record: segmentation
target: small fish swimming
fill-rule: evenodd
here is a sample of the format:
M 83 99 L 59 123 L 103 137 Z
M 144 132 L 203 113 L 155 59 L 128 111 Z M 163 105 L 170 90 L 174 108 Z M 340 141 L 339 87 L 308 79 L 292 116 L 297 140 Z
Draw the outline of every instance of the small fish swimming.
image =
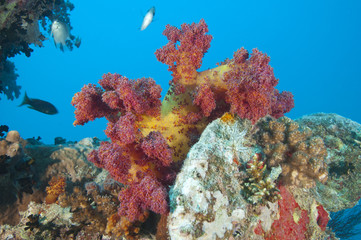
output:
M 8 132 L 9 131 L 9 127 L 6 125 L 0 125 L 0 137 L 3 137 L 5 134 L 2 132 Z
M 153 20 L 153 18 L 155 14 L 155 7 L 153 6 L 154 7 L 150 8 L 144 17 L 140 30 L 142 31 L 146 29 L 150 24 Z
M 70 36 L 69 29 L 69 27 L 65 24 L 57 20 L 56 20 L 52 23 L 51 30 L 51 36 L 53 37 L 55 46 L 57 46 L 59 43 L 61 51 L 64 51 L 64 46 L 66 46 L 66 40 L 68 40 Z
M 54 105 L 46 101 L 41 100 L 39 99 L 35 99 L 29 98 L 25 91 L 25 95 L 23 101 L 19 106 L 19 107 L 25 105 L 29 105 L 28 108 L 41 112 L 46 114 L 53 115 L 58 113 L 58 111 Z
M 75 45 L 78 49 L 80 47 L 81 43 L 81 38 L 79 37 L 78 36 L 75 40 L 74 46 Z

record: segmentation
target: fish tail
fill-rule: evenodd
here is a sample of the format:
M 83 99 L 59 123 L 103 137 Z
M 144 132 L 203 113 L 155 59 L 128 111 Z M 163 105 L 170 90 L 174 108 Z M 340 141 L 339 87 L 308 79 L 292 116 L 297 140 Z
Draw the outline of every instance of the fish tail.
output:
M 26 91 L 22 102 L 18 107 L 28 104 L 30 101 L 29 96 L 28 98 Z

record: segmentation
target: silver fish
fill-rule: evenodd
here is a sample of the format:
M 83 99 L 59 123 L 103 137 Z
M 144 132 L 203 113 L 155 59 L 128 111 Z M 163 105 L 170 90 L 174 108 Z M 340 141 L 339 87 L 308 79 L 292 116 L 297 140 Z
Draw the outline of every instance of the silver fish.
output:
M 68 40 L 70 36 L 69 29 L 69 27 L 65 24 L 57 20 L 56 20 L 52 23 L 51 30 L 51 36 L 53 37 L 55 46 L 56 46 L 59 44 L 61 51 L 64 51 L 64 46 L 66 46 L 66 40 Z
M 146 29 L 150 24 L 153 20 L 153 18 L 155 14 L 155 7 L 153 6 L 154 7 L 150 8 L 144 17 L 140 30 L 142 31 Z

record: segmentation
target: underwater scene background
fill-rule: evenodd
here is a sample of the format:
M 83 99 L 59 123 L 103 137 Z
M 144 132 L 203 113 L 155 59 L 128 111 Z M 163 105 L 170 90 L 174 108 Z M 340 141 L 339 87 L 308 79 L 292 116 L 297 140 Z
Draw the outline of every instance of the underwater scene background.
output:
M 0 235 L 22 240 L 19 228 L 31 239 L 57 237 L 66 239 L 70 235 L 80 239 L 88 237 L 82 231 L 95 232 L 104 239 L 152 237 L 158 239 L 245 239 L 288 239 L 281 236 L 289 236 L 295 239 L 361 239 L 358 201 L 361 194 L 356 188 L 361 181 L 361 122 L 361 67 L 361 1 L 222 1 L 187 1 L 175 2 L 153 1 L 85 1 L 73 0 L 74 9 L 59 10 L 63 18 L 71 21 L 63 25 L 70 29 L 72 50 L 65 46 L 63 51 L 54 45 L 55 29 L 51 34 L 51 24 L 56 20 L 55 15 L 47 13 L 45 30 L 40 26 L 43 47 L 29 45 L 33 50 L 30 55 L 18 52 L 19 48 L 14 48 L 14 56 L 6 58 L 15 64 L 17 89 L 11 97 L 0 94 L 0 124 L 17 131 L 22 139 L 33 138 L 34 142 L 23 143 L 17 134 L 1 140 L 0 149 L 11 149 L 12 143 L 18 143 L 17 152 L 0 160 L 0 178 L 5 179 L 0 186 L 14 196 L 10 202 L 0 202 L 7 207 L 16 205 L 16 212 L 6 213 L 2 218 Z M 205 43 L 192 43 L 205 48 L 199 72 L 205 71 L 205 82 L 194 88 L 194 102 L 208 120 L 199 120 L 199 115 L 188 115 L 185 130 L 177 128 L 179 140 L 173 140 L 174 133 L 164 129 L 159 133 L 151 131 L 174 120 L 139 118 L 125 114 L 122 125 L 144 127 L 143 136 L 129 127 L 117 128 L 117 114 L 107 108 L 116 102 L 113 98 L 115 82 L 131 79 L 152 78 L 161 90 L 152 83 L 142 83 L 139 96 L 142 107 L 132 106 L 133 101 L 119 109 L 153 116 L 155 108 L 161 107 L 156 95 L 161 92 L 162 112 L 167 110 L 165 104 L 173 107 L 181 101 L 164 99 L 171 80 L 174 88 L 172 93 L 184 91 L 177 84 L 189 83 L 188 70 L 172 69 L 166 56 L 176 54 L 170 50 L 154 54 L 176 36 L 175 31 L 162 35 L 168 24 L 180 29 L 183 23 L 196 25 L 204 35 L 213 37 L 210 42 L 196 33 L 195 27 L 189 31 Z M 260 113 L 243 113 L 236 101 L 245 101 L 229 94 L 225 98 L 233 114 L 221 113 L 222 90 L 240 87 L 232 81 L 236 73 L 229 74 L 226 87 L 216 81 L 207 86 L 208 77 L 216 75 L 212 69 L 218 67 L 218 72 L 222 74 L 239 63 L 243 70 L 254 67 L 253 62 L 242 65 L 247 57 L 242 47 L 255 56 L 255 65 L 265 71 L 256 76 L 266 78 L 264 86 L 278 97 L 278 101 L 271 99 L 272 110 Z M 1 2 L 0 21 L 4 30 L 11 7 L 18 6 L 30 12 L 41 2 L 56 6 L 64 1 L 5 1 Z M 81 89 L 88 84 L 101 84 L 109 99 L 105 107 L 94 100 L 100 108 L 91 113 L 82 105 L 95 88 Z M 58 112 L 44 113 L 46 106 L 36 107 L 38 111 L 20 105 L 26 93 L 30 99 L 40 99 L 54 105 Z M 154 5 L 155 13 L 153 20 L 145 30 L 140 30 L 144 16 Z M 277 221 L 294 229 L 289 232 L 276 228 Z M 1 42 L 9 41 L 12 35 L 2 31 Z M 282 212 L 288 202 L 292 203 L 291 215 Z M 77 202 L 77 206 L 71 203 L 86 196 L 94 202 Z M 89 223 L 80 216 L 98 216 Z M 200 123 L 194 128 L 188 126 L 193 118 Z M 159 222 L 155 231 L 147 219 Z M 217 107 L 211 108 L 210 97 L 214 96 Z M 136 207 L 122 205 L 122 201 L 133 202 Z M 221 221 L 225 227 L 211 232 Z M 88 123 L 95 116 L 107 116 Z M 201 180 L 194 178 L 195 171 L 202 176 Z M 150 88 L 153 96 L 142 94 Z M 279 220 L 279 215 L 295 220 Z M 279 84 L 272 84 L 273 78 L 272 71 Z M 3 83 L 8 75 L 2 74 L 0 79 Z M 133 197 L 141 192 L 146 192 L 140 198 Z M 211 166 L 222 170 L 213 173 Z M 225 186 L 214 190 L 211 185 Z M 268 114 L 280 120 L 263 117 Z M 187 61 L 184 54 L 178 60 Z M 272 92 L 274 86 L 281 94 Z M 183 148 L 184 137 L 188 146 Z M 197 159 L 209 159 L 202 163 Z M 32 182 L 30 186 L 21 181 Z M 266 222 L 266 217 L 275 222 Z
M 171 76 L 167 66 L 156 60 L 154 52 L 166 43 L 167 39 L 161 34 L 167 24 L 179 27 L 184 23 L 198 22 L 201 18 L 205 19 L 213 38 L 210 48 L 203 58 L 201 70 L 215 67 L 220 62 L 227 58 L 232 58 L 234 52 L 242 47 L 250 51 L 255 47 L 270 56 L 275 75 L 279 80 L 278 89 L 293 92 L 296 107 L 286 115 L 294 119 L 310 113 L 320 112 L 336 113 L 361 123 L 361 114 L 359 110 L 360 80 L 359 56 L 361 52 L 360 39 L 361 39 L 359 14 L 361 7 L 359 1 L 347 1 L 341 5 L 338 1 L 309 1 L 297 2 L 275 1 L 227 1 L 223 3 L 204 1 L 185 1 L 181 4 L 163 3 L 155 1 L 137 1 L 133 3 L 114 1 L 108 1 L 104 4 L 88 3 L 81 1 L 73 1 L 75 7 L 70 16 L 73 29 L 71 33 L 82 38 L 81 48 L 63 52 L 56 48 L 49 34 L 43 34 L 50 40 L 44 41 L 44 48 L 35 48 L 29 59 L 23 54 L 10 59 L 15 63 L 19 76 L 16 82 L 22 87 L 20 98 L 9 102 L 5 96 L 1 96 L 1 107 L 6 114 L 2 114 L 2 122 L 8 124 L 11 129 L 19 129 L 25 138 L 40 136 L 45 143 L 53 143 L 54 137 L 60 136 L 69 140 L 79 140 L 85 137 L 94 136 L 105 138 L 104 131 L 105 120 L 98 120 L 82 127 L 74 128 L 72 124 L 74 120 L 74 108 L 70 103 L 73 96 L 84 84 L 95 83 L 106 73 L 118 73 L 132 79 L 151 76 L 162 88 L 162 97 L 166 93 Z M 54 104 L 60 113 L 51 117 L 25 108 L 16 108 L 21 103 L 25 90 L 30 97 L 46 100 Z M 153 4 L 156 8 L 155 20 L 145 31 L 139 31 L 144 14 Z

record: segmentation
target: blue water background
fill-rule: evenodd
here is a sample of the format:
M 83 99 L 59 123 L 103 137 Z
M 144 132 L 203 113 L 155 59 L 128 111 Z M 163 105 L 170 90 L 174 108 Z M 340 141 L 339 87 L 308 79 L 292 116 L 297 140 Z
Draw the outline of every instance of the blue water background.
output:
M 0 124 L 6 124 L 13 130 L 18 130 L 23 138 L 40 137 L 44 143 L 53 143 L 55 137 L 59 136 L 75 141 L 87 137 L 105 138 L 104 130 L 106 126 L 106 119 L 97 120 L 84 126 L 73 127 L 74 109 L 70 103 L 73 95 L 81 89 L 84 84 L 96 83 L 105 72 L 118 73 L 130 78 L 153 77 L 163 88 L 162 95 L 166 93 L 171 76 L 167 66 L 157 61 L 153 52 L 167 43 L 167 39 L 162 33 L 167 23 L 179 27 L 183 23 L 198 22 L 203 17 L 209 27 L 209 32 L 214 38 L 211 43 L 211 47 L 203 60 L 202 70 L 215 67 L 216 63 L 231 57 L 237 49 L 244 47 L 249 50 L 257 48 L 271 57 L 271 65 L 279 82 L 277 89 L 290 91 L 294 94 L 295 107 L 287 116 L 293 118 L 316 112 L 336 113 L 361 123 L 361 16 L 361 1 L 334 1 L 330 0 L 314 1 L 309 0 L 295 1 L 260 0 L 240 1 L 123 1 L 116 0 L 100 1 L 85 1 L 75 0 L 75 9 L 71 13 L 71 21 L 74 28 L 72 33 L 82 38 L 82 47 L 64 53 L 55 48 L 51 38 L 44 43 L 44 48 L 36 47 L 30 58 L 20 55 L 13 58 L 20 76 L 17 81 L 22 87 L 21 98 L 9 102 L 3 94 L 0 103 Z M 38 98 L 52 102 L 60 110 L 58 115 L 49 116 L 24 107 L 17 107 L 21 102 L 25 90 L 31 98 Z M 144 31 L 138 31 L 145 13 L 153 5 L 157 8 L 154 22 Z
M 274 69 L 275 75 L 279 80 L 278 89 L 290 91 L 294 94 L 295 107 L 287 116 L 294 118 L 316 112 L 334 112 L 361 123 L 360 99 L 361 93 L 361 1 L 313 1 L 309 0 L 297 1 L 271 1 L 267 0 L 249 1 L 157 1 L 121 1 L 117 0 L 99 1 L 85 1 L 75 0 L 75 9 L 71 13 L 72 33 L 82 38 L 82 47 L 64 53 L 56 49 L 50 36 L 43 49 L 36 47 L 30 58 L 20 54 L 13 59 L 20 76 L 17 81 L 22 87 L 20 98 L 10 102 L 2 94 L 0 124 L 7 124 L 12 129 L 18 130 L 23 138 L 40 136 L 45 143 L 53 143 L 54 137 L 61 136 L 69 140 L 79 140 L 85 137 L 94 137 L 105 138 L 104 130 L 106 126 L 106 119 L 95 121 L 84 126 L 73 127 L 74 109 L 70 103 L 73 95 L 81 89 L 84 84 L 96 83 L 104 73 L 119 73 L 129 78 L 152 77 L 163 87 L 163 97 L 167 90 L 171 72 L 167 72 L 168 66 L 157 61 L 154 52 L 168 42 L 162 33 L 167 23 L 179 27 L 183 23 L 198 22 L 203 17 L 209 27 L 209 32 L 214 38 L 211 43 L 211 47 L 204 57 L 201 70 L 215 67 L 217 63 L 231 57 L 237 49 L 244 47 L 249 50 L 257 48 L 271 57 L 271 65 Z M 29 97 L 50 101 L 58 108 L 59 114 L 52 116 L 46 115 L 24 107 L 17 107 L 21 102 L 25 90 Z M 144 31 L 138 31 L 144 14 L 152 6 L 156 7 L 155 21 Z

